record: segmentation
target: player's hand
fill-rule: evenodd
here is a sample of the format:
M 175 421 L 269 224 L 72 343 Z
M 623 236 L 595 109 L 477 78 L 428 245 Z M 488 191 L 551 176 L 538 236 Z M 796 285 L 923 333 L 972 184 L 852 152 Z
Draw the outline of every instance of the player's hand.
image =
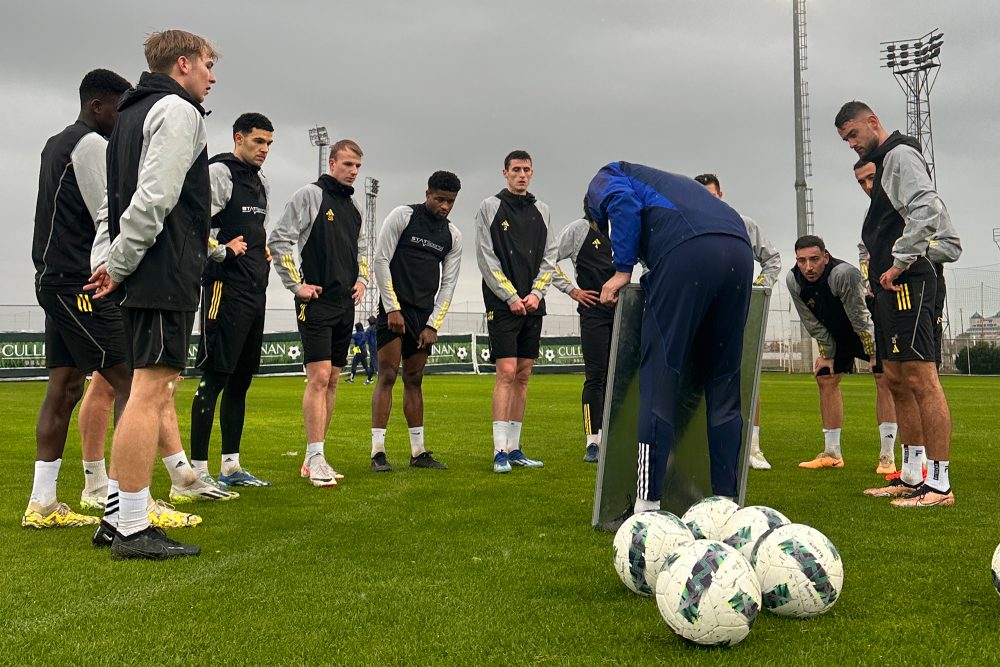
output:
M 323 290 L 321 286 L 307 284 L 303 284 L 295 293 L 297 298 L 303 301 L 309 301 L 320 298 Z
M 96 299 L 102 298 L 117 288 L 119 284 L 111 278 L 106 269 L 106 265 L 102 264 L 91 276 L 88 283 L 83 288 L 84 291 L 96 290 L 91 298 Z
M 366 289 L 365 283 L 359 281 L 355 283 L 352 289 L 352 296 L 355 305 L 359 305 L 362 299 Z
M 512 313 L 519 316 L 525 316 L 527 312 L 525 305 L 522 299 L 518 298 L 517 300 L 509 305 L 509 308 Z
M 272 256 L 269 247 L 265 245 L 265 257 L 266 261 L 270 264 L 272 261 Z
M 418 349 L 424 349 L 437 342 L 438 336 L 437 331 L 429 327 L 425 327 L 421 332 L 418 341 Z
M 625 286 L 631 282 L 631 273 L 616 271 L 616 273 L 603 285 L 600 296 L 601 303 L 606 304 L 610 304 L 617 303 L 619 291 Z
M 870 298 L 874 298 L 874 294 L 871 285 L 870 281 L 866 280 L 864 281 L 865 286 L 866 296 Z
M 600 293 L 593 290 L 585 290 L 578 288 L 574 288 L 569 294 L 570 298 L 586 307 L 590 307 L 599 303 L 600 301 Z
M 902 290 L 902 285 L 894 285 L 893 281 L 897 279 L 904 270 L 893 266 L 881 275 L 879 282 L 881 286 L 885 289 L 898 292 Z
M 239 256 L 245 253 L 248 247 L 242 235 L 234 238 L 224 245 L 236 256 Z
M 392 311 L 387 314 L 388 324 L 388 328 L 391 332 L 399 334 L 405 333 L 405 322 L 403 317 L 401 311 Z
M 832 358 L 818 357 L 814 364 L 814 373 L 818 375 L 822 369 L 826 368 L 829 374 L 834 374 L 834 361 Z
M 537 296 L 533 294 L 530 294 L 522 299 L 523 304 L 527 313 L 532 313 L 537 311 L 539 306 L 539 300 Z

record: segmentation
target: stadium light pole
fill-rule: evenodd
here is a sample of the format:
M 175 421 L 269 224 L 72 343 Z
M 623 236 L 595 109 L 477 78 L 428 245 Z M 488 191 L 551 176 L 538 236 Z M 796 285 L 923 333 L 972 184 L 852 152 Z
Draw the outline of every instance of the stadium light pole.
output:
M 993 228 L 993 240 L 996 245 L 1000 250 L 1000 228 Z
M 880 54 L 881 66 L 890 70 L 901 89 L 907 97 L 907 133 L 919 141 L 933 181 L 936 186 L 936 176 L 930 107 L 930 94 L 941 67 L 940 55 L 943 44 L 943 33 L 936 28 L 920 38 L 883 42 Z
M 325 173 L 324 164 L 324 155 L 325 147 L 329 145 L 329 135 L 326 127 L 317 125 L 308 130 L 310 142 L 313 146 L 318 147 L 318 175 L 321 176 Z

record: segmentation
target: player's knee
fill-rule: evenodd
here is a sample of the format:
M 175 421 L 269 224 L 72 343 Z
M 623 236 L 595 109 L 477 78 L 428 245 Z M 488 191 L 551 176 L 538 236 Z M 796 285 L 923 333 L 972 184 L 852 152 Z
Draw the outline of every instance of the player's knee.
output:
M 413 389 L 420 390 L 422 385 L 423 375 L 423 371 L 417 371 L 405 372 L 404 370 L 403 378 L 404 386 L 408 389 Z
M 499 384 L 504 384 L 509 385 L 513 383 L 517 375 L 516 369 L 512 365 L 502 364 L 498 361 L 496 368 L 496 382 Z
M 398 367 L 393 367 L 389 364 L 384 365 L 379 367 L 378 376 L 378 384 L 391 387 L 395 384 L 398 374 Z
M 78 379 L 71 379 L 61 384 L 56 393 L 56 398 L 62 411 L 71 412 L 81 399 L 84 391 L 84 380 L 82 376 Z
M 307 387 L 313 391 L 326 391 L 331 384 L 332 371 L 329 367 L 324 369 L 315 369 L 310 371 L 307 377 Z

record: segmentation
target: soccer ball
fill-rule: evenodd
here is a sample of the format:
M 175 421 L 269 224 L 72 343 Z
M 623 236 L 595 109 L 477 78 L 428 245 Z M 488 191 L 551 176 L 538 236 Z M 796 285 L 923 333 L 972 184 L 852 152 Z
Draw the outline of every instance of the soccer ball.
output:
M 723 526 L 729 518 L 739 510 L 739 506 L 735 502 L 719 496 L 711 496 L 703 499 L 689 508 L 682 518 L 696 539 L 707 539 L 716 540 L 721 539 Z
M 642 595 L 651 596 L 655 590 L 656 579 L 668 555 L 678 546 L 694 540 L 690 531 L 677 517 L 670 513 L 653 511 L 635 514 L 624 522 L 616 534 L 613 546 L 613 560 L 616 571 L 625 585 L 631 590 Z
M 762 535 L 773 528 L 790 523 L 789 519 L 781 513 L 771 508 L 763 506 L 749 506 L 739 510 L 729 517 L 721 531 L 721 540 L 736 549 L 749 561 L 754 547 Z
M 760 583 L 764 607 L 778 615 L 799 618 L 812 618 L 829 610 L 839 598 L 842 589 L 844 576 L 843 563 L 836 549 L 826 536 L 814 528 L 801 524 L 788 524 L 770 530 L 761 537 L 753 551 L 751 561 Z
M 724 543 L 712 540 L 698 540 L 681 547 L 668 556 L 666 565 L 660 574 L 656 589 L 656 600 L 659 611 L 670 628 L 683 638 L 698 644 L 714 646 L 732 646 L 743 640 L 750 631 L 761 605 L 761 590 L 752 567 L 738 551 Z
M 994 553 L 992 559 L 992 577 L 994 586 L 998 593 L 1000 593 L 1000 546 L 999 544 Z

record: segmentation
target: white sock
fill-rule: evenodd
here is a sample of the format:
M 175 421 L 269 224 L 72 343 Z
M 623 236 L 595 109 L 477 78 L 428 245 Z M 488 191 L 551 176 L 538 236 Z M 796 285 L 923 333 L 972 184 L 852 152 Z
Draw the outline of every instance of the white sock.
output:
M 162 459 L 170 477 L 171 481 L 174 486 L 181 487 L 190 485 L 197 476 L 187 459 L 186 454 L 183 449 L 177 453 L 166 457 Z
M 598 445 L 600 441 L 601 434 L 600 429 L 597 433 L 591 434 L 587 434 L 586 439 L 586 443 L 589 447 L 589 445 Z
M 900 478 L 903 482 L 911 486 L 918 486 L 923 480 L 923 469 L 924 447 L 917 445 L 907 445 L 903 444 L 903 459 Z
M 114 528 L 117 528 L 119 517 L 120 492 L 119 483 L 115 480 L 109 478 L 105 510 L 103 520 Z
M 138 492 L 132 493 L 123 491 L 119 491 L 119 516 L 117 528 L 119 535 L 128 536 L 146 529 L 150 524 L 148 515 L 149 487 L 145 487 Z
M 635 501 L 634 512 L 637 513 L 651 511 L 658 511 L 660 508 L 660 500 L 647 500 L 639 498 Z
M 108 480 L 105 460 L 102 458 L 95 461 L 83 461 L 85 488 L 85 492 L 98 490 L 107 485 Z
M 307 446 L 305 458 L 305 462 L 308 463 L 311 458 L 316 455 L 324 456 L 324 442 L 320 441 L 321 442 L 308 443 Z
M 420 426 L 416 427 L 408 428 L 411 451 L 411 457 L 417 457 L 425 451 L 424 442 L 424 426 Z
M 937 492 L 944 493 L 950 491 L 949 465 L 949 460 L 928 460 L 928 475 L 926 480 L 926 484 Z
M 897 430 L 897 424 L 890 422 L 884 422 L 879 424 L 879 428 L 881 449 L 880 456 L 894 456 L 894 447 Z
M 508 421 L 493 421 L 493 440 L 495 454 L 507 450 L 507 443 Z
M 223 454 L 221 456 L 220 472 L 223 474 L 229 475 L 241 470 L 240 457 L 239 453 Z
M 51 462 L 35 461 L 35 467 L 33 485 L 30 500 L 43 508 L 49 508 L 57 502 L 57 479 L 61 464 L 61 458 Z
M 200 475 L 202 473 L 208 473 L 208 461 L 195 460 L 191 459 L 190 463 L 196 475 Z
M 507 426 L 507 451 L 509 452 L 520 449 L 520 439 L 522 426 L 522 422 L 512 421 L 508 421 Z
M 835 458 L 842 458 L 840 440 L 841 431 L 840 427 L 835 429 L 823 429 L 825 444 L 825 452 Z
M 760 451 L 759 437 L 760 431 L 760 427 L 754 424 L 751 431 L 751 451 Z
M 374 458 L 377 453 L 385 453 L 385 442 L 387 429 L 381 428 L 371 428 L 371 457 Z

